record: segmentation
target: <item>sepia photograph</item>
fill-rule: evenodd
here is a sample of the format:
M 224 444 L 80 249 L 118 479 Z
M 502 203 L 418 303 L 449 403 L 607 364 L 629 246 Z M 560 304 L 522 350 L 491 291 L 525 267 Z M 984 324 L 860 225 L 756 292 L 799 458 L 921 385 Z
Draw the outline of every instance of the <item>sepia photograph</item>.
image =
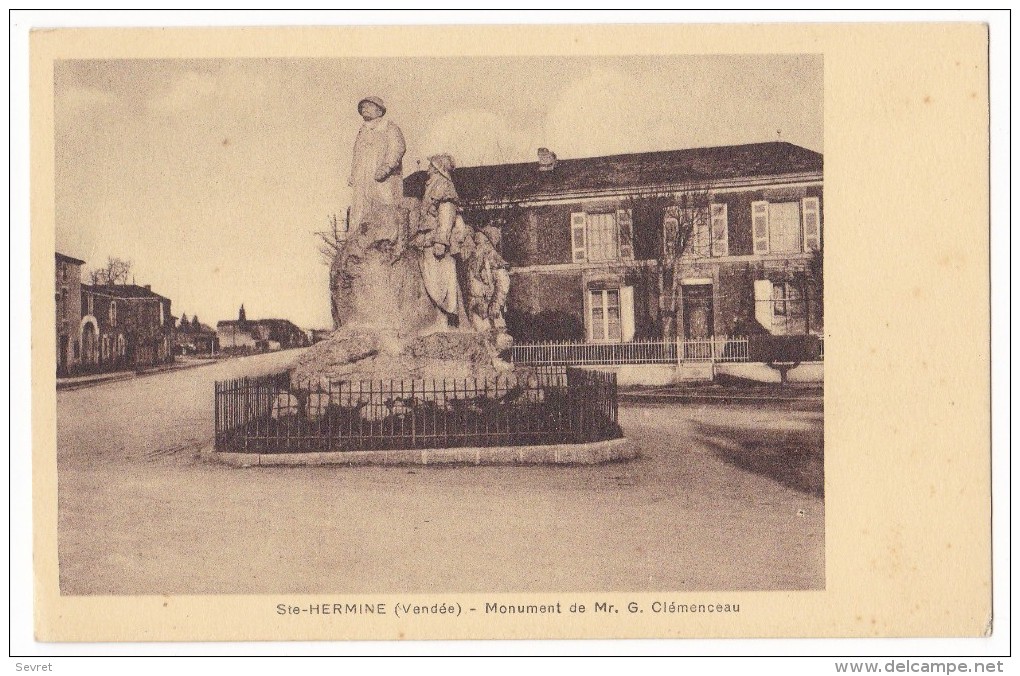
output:
M 57 436 L 60 591 L 68 595 L 456 592 L 668 591 L 824 589 L 823 304 L 823 60 L 818 54 L 735 56 L 302 59 L 68 60 L 55 63 Z
M 26 469 L 30 531 L 34 643 L 55 654 L 92 643 L 680 639 L 963 637 L 984 641 L 1009 621 L 992 603 L 992 485 L 990 426 L 989 32 L 981 23 L 656 24 L 58 28 L 30 34 L 31 240 L 31 454 L 11 454 Z

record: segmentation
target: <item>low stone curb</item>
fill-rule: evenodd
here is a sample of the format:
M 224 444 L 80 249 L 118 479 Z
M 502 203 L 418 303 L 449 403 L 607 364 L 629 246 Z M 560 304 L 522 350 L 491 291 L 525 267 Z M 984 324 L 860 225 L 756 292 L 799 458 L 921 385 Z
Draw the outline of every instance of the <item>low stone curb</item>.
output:
M 68 379 L 58 379 L 56 382 L 56 390 L 73 390 L 132 379 L 136 378 L 136 374 L 134 371 L 121 373 L 117 372 L 103 377 L 87 377 L 80 380 Z
M 627 438 L 587 443 L 528 446 L 408 450 L 279 453 L 273 454 L 255 453 L 218 452 L 207 446 L 201 454 L 204 459 L 238 467 L 267 466 L 309 466 L 332 465 L 359 466 L 428 465 L 527 465 L 538 464 L 591 465 L 637 458 L 639 454 L 633 443 Z
M 91 376 L 83 376 L 72 378 L 56 379 L 56 390 L 73 390 L 143 377 L 192 369 L 207 366 L 219 360 L 210 360 L 197 363 L 188 363 L 166 368 L 154 368 L 137 371 L 132 370 L 120 372 L 113 372 Z

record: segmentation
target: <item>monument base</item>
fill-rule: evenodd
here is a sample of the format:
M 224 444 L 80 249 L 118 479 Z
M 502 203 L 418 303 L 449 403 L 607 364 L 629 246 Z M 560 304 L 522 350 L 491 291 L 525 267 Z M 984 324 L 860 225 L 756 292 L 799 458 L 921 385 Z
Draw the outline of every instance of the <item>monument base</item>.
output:
M 501 358 L 499 352 L 509 346 L 509 337 L 504 333 L 482 333 L 471 330 L 455 331 L 439 331 L 424 335 L 401 337 L 396 332 L 360 327 L 336 330 L 330 337 L 308 349 L 291 366 L 291 382 L 297 386 L 338 381 L 355 382 L 381 382 L 408 380 L 490 380 L 515 375 L 515 367 Z
M 400 450 L 269 453 L 245 453 L 216 451 L 210 448 L 201 452 L 204 459 L 239 467 L 346 465 L 352 466 L 451 465 L 590 465 L 635 459 L 639 454 L 634 444 L 625 438 L 586 443 L 496 447 Z

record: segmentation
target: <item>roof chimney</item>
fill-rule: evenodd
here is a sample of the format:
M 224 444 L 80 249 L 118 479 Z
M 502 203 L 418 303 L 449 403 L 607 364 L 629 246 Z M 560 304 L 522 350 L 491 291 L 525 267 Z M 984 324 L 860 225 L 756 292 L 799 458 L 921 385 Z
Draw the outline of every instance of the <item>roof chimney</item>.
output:
M 151 291 L 151 284 L 147 284 L 143 286 L 146 291 Z
M 557 158 L 555 153 L 546 148 L 538 148 L 538 167 L 539 171 L 552 171 L 555 167 Z

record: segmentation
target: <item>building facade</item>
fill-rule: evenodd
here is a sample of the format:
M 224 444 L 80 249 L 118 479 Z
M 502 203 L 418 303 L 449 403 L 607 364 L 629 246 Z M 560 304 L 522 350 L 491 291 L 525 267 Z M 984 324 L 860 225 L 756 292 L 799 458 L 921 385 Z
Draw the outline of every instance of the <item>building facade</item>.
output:
M 821 335 L 823 328 L 822 286 L 823 212 L 822 154 L 787 143 L 769 143 L 562 160 L 543 148 L 536 163 L 459 168 L 454 176 L 467 221 L 500 226 L 503 255 L 511 265 L 512 281 L 507 320 L 511 332 L 519 342 L 553 340 L 607 343 L 668 337 L 695 339 L 726 335 Z M 674 261 L 669 246 L 682 230 L 684 246 Z M 408 193 L 413 195 L 421 176 L 408 178 Z
M 81 361 L 82 318 L 81 297 L 81 267 L 86 262 L 58 252 L 55 255 L 55 295 L 56 317 L 56 370 L 58 375 L 68 374 L 76 370 Z
M 216 356 L 220 350 L 218 332 L 211 327 L 199 321 L 197 315 L 189 321 L 186 315 L 182 315 L 175 334 L 176 353 L 182 355 Z
M 308 333 L 288 320 L 275 318 L 251 320 L 247 319 L 243 304 L 239 310 L 237 320 L 221 320 L 217 322 L 216 332 L 220 347 L 226 352 L 261 352 L 302 347 L 310 344 Z
M 171 300 L 154 292 L 149 285 L 119 284 L 97 285 L 81 284 L 82 360 L 78 370 L 85 372 L 96 372 L 143 368 L 172 363 L 176 318 L 171 315 Z

